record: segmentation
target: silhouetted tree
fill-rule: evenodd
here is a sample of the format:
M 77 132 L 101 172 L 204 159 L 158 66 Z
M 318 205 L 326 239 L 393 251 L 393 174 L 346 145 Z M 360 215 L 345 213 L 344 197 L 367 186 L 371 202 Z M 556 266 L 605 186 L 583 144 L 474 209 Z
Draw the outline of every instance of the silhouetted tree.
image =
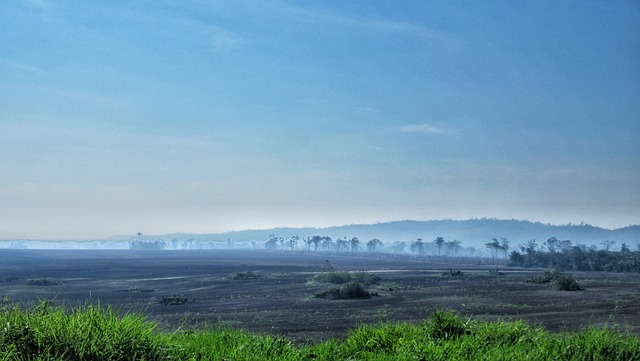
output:
M 441 249 L 445 242 L 445 241 L 443 237 L 437 237 L 434 241 L 435 245 L 436 244 L 438 251 L 438 256 L 442 255 L 441 254 Z
M 568 251 L 572 246 L 572 242 L 569 240 L 563 240 L 559 242 L 559 247 L 561 250 L 562 251 Z
M 501 244 L 500 246 L 504 256 L 505 261 L 507 258 L 507 253 L 509 249 L 509 241 L 504 237 L 502 237 L 501 240 Z
M 626 253 L 630 252 L 630 248 L 629 247 L 626 243 L 627 242 L 623 242 L 621 245 L 621 247 L 620 252 L 625 253 Z
M 411 243 L 410 248 L 411 251 L 420 255 L 422 255 L 424 252 L 424 243 L 422 239 L 423 238 L 418 238 L 417 240 Z
M 612 245 L 616 243 L 613 241 L 607 240 L 602 243 L 602 246 L 603 244 L 605 250 L 608 251 L 609 251 Z
M 332 238 L 328 236 L 324 236 L 323 238 L 322 236 L 322 247 L 324 251 L 329 251 L 333 248 L 334 244 Z
M 310 244 L 313 244 L 314 246 L 314 250 L 317 251 L 319 247 L 319 244 L 322 242 L 323 238 L 323 237 L 318 236 L 314 236 L 309 239 Z
M 289 248 L 292 250 L 294 250 L 298 243 L 300 238 L 298 235 L 295 235 L 291 237 L 288 242 Z
M 543 243 L 545 245 L 549 252 L 556 252 L 556 248 L 559 246 L 559 242 L 556 237 L 551 237 Z
M 343 239 L 338 239 L 336 242 L 336 246 L 338 251 L 347 251 L 349 247 L 349 241 L 348 241 L 345 236 Z
M 460 247 L 461 242 L 457 240 L 454 239 L 454 240 L 446 242 L 447 255 L 454 254 L 452 255 L 457 255 L 458 250 Z
M 495 258 L 496 254 L 501 248 L 499 241 L 495 238 L 492 238 L 492 241 L 488 243 L 485 244 L 486 247 L 490 249 L 493 263 L 495 264 Z
M 351 247 L 351 251 L 353 252 L 357 252 L 359 247 L 360 241 L 358 238 L 359 237 L 352 237 L 349 242 Z
M 383 244 L 379 239 L 374 238 L 374 239 L 369 240 L 367 243 L 367 247 L 368 251 L 373 252 L 375 252 L 377 248 Z

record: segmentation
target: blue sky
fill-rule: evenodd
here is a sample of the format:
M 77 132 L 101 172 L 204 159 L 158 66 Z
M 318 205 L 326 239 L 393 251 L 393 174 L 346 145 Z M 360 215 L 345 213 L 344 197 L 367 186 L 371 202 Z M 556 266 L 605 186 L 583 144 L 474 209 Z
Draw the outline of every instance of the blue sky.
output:
M 558 224 L 583 222 L 611 228 L 640 223 L 640 7 L 637 1 L 325 1 L 86 1 L 8 0 L 0 6 L 0 238 L 100 238 L 115 234 L 187 232 L 201 233 L 282 226 L 323 226 L 411 219 L 516 218 Z

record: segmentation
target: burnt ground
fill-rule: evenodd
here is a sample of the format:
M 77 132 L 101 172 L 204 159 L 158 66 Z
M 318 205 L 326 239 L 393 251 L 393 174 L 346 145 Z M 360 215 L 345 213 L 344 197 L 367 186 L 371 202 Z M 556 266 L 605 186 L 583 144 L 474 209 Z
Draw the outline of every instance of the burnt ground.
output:
M 313 341 L 342 336 L 362 323 L 393 322 L 419 323 L 437 309 L 452 309 L 465 316 L 490 320 L 508 320 L 523 319 L 552 331 L 577 330 L 588 325 L 621 327 L 640 335 L 640 274 L 571 272 L 584 290 L 571 292 L 551 290 L 545 285 L 524 282 L 540 275 L 544 270 L 519 269 L 451 260 L 440 262 L 408 256 L 361 254 L 352 255 L 305 252 L 280 252 L 223 250 L 211 251 L 77 251 L 0 250 L 0 296 L 14 303 L 30 305 L 46 299 L 65 306 L 99 302 L 125 312 L 129 311 L 142 312 L 165 330 L 220 325 L 282 335 L 298 341 Z M 336 270 L 373 272 L 381 277 L 381 283 L 367 288 L 378 295 L 370 298 L 334 300 L 314 298 L 314 294 L 327 290 L 328 285 L 310 284 L 307 279 L 323 271 L 327 259 Z M 47 286 L 31 286 L 28 280 L 49 278 L 61 283 Z M 236 279 L 236 274 L 251 272 L 258 278 Z M 450 269 L 462 271 L 462 276 L 450 276 Z M 174 305 L 161 304 L 162 299 L 179 301 Z

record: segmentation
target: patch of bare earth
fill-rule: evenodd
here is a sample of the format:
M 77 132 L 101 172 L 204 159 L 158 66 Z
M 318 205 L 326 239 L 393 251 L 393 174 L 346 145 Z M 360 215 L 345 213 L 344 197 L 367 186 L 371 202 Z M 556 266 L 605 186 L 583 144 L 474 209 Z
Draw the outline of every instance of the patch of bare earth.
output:
M 543 326 L 552 331 L 575 330 L 587 325 L 610 326 L 615 324 L 640 335 L 640 274 L 624 274 L 571 272 L 585 290 L 572 292 L 551 290 L 545 285 L 524 282 L 541 274 L 544 270 L 528 270 L 467 263 L 462 260 L 444 260 L 440 262 L 408 256 L 351 255 L 306 252 L 224 251 L 50 251 L 0 250 L 0 275 L 13 277 L 10 282 L 0 282 L 0 296 L 21 304 L 35 304 L 40 299 L 54 299 L 57 303 L 72 306 L 94 301 L 126 311 L 139 311 L 158 321 L 161 327 L 168 330 L 206 325 L 222 325 L 255 331 L 282 334 L 298 341 L 312 341 L 343 336 L 349 330 L 363 323 L 392 322 L 420 322 L 437 309 L 453 309 L 466 316 L 490 320 L 503 319 L 522 319 Z M 328 285 L 308 283 L 309 278 L 323 271 L 326 259 L 339 271 L 372 271 L 381 277 L 380 283 L 366 287 L 375 296 L 362 299 L 319 299 L 312 296 L 327 289 Z M 62 282 L 48 287 L 28 286 L 27 279 L 52 278 Z

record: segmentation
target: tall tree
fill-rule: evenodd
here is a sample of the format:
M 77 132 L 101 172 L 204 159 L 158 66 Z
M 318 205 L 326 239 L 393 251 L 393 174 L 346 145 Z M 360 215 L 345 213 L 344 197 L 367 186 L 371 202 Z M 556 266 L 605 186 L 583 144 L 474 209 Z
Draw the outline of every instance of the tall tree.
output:
M 559 242 L 557 238 L 556 237 L 552 237 L 548 239 L 543 243 L 551 253 L 557 252 L 556 251 L 557 247 L 559 246 Z
M 424 252 L 424 243 L 422 239 L 423 238 L 418 238 L 417 240 L 411 243 L 410 248 L 411 251 L 420 255 L 422 255 Z
M 300 238 L 298 235 L 294 235 L 289 239 L 288 243 L 290 250 L 294 250 L 298 243 Z
M 367 242 L 367 249 L 371 252 L 375 252 L 377 248 L 383 244 L 379 239 L 375 238 L 370 240 Z
M 323 238 L 322 236 L 322 246 L 324 251 L 329 251 L 333 248 L 334 244 L 332 238 L 328 236 L 324 236 Z
M 436 244 L 438 251 L 438 256 L 442 255 L 441 254 L 441 249 L 445 242 L 445 239 L 442 237 L 437 237 L 434 241 L 435 245 Z
M 359 237 L 352 237 L 349 242 L 351 247 L 351 251 L 353 252 L 357 252 L 359 247 L 360 241 L 358 238 Z
M 492 238 L 492 241 L 484 245 L 491 250 L 492 261 L 495 265 L 495 260 L 496 254 L 501 248 L 500 242 L 495 238 Z
M 458 250 L 460 247 L 461 242 L 457 240 L 454 239 L 454 240 L 446 242 L 447 255 L 454 254 L 452 255 L 457 255 Z
M 314 236 L 310 238 L 309 242 L 314 245 L 314 251 L 317 251 L 319 247 L 319 244 L 322 242 L 323 238 L 324 237 L 318 236 Z
M 504 256 L 505 261 L 507 258 L 507 253 L 509 249 L 509 242 L 506 237 L 502 237 L 501 240 L 501 244 L 500 246 Z
M 338 251 L 347 251 L 349 246 L 349 241 L 348 241 L 345 236 L 344 238 L 336 240 L 336 247 Z

